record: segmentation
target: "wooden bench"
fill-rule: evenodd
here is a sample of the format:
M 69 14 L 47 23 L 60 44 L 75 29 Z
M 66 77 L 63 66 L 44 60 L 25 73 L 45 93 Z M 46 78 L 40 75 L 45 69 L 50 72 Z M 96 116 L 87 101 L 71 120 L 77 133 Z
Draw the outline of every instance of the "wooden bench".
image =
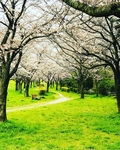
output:
M 41 99 L 40 96 L 39 96 L 36 94 L 32 94 L 32 100 L 40 100 Z

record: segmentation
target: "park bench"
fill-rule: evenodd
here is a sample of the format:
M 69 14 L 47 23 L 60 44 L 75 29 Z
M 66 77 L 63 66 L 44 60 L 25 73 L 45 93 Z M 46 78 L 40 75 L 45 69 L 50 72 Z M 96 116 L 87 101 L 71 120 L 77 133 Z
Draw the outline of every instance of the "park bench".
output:
M 39 96 L 36 94 L 32 94 L 32 100 L 40 100 L 41 99 L 40 96 Z

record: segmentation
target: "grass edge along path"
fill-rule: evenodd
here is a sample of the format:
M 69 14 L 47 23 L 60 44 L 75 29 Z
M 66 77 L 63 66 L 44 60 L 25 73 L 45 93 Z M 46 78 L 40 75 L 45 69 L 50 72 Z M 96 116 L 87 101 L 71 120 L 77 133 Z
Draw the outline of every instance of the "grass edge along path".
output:
M 64 102 L 72 99 L 70 98 L 68 98 L 64 96 L 60 93 L 57 93 L 61 96 L 60 97 L 59 99 L 47 102 L 42 102 L 35 104 L 26 105 L 24 106 L 16 107 L 12 108 L 14 107 L 10 108 L 8 107 L 7 109 L 7 113 L 16 111 L 23 110 L 31 109 L 44 106 L 55 104 Z

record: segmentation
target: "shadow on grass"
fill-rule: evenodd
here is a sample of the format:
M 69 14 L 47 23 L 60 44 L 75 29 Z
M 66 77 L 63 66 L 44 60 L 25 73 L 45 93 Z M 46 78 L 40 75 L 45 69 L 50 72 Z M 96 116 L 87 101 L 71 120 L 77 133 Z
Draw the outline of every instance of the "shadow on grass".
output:
M 13 137 L 19 134 L 22 134 L 20 135 L 25 134 L 35 134 L 36 132 L 35 128 L 31 126 L 26 126 L 17 122 L 18 121 L 14 122 L 16 121 L 7 121 L 3 123 L 0 123 L 0 139 L 1 139 L 6 136 L 6 141 L 7 139 L 8 138 Z

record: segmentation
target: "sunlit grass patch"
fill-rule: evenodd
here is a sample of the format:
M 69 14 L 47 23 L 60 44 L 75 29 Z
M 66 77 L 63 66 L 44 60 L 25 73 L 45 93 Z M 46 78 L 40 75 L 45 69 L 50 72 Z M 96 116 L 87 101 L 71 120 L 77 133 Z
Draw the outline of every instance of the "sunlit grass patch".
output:
M 44 101 L 54 100 L 60 98 L 59 92 L 65 96 L 73 100 L 53 105 L 39 107 L 32 109 L 13 112 L 7 113 L 8 121 L 4 123 L 0 123 L 0 146 L 1 150 L 32 150 L 120 150 L 120 116 L 117 112 L 116 100 L 110 97 L 97 97 L 94 95 L 88 96 L 90 95 L 85 95 L 85 99 L 80 99 L 80 95 L 70 92 L 69 93 L 58 91 L 56 95 L 55 89 L 50 89 L 50 93 L 47 94 Z M 11 106 L 22 105 L 20 100 L 18 97 L 18 102 L 12 103 L 15 99 L 11 100 Z M 32 104 L 31 99 L 29 99 L 27 104 Z
M 44 149 L 49 150 L 49 149 L 62 150 L 92 150 L 90 149 L 97 150 L 120 150 L 120 136 L 119 138 L 120 132 L 120 115 L 116 113 L 115 101 L 111 99 L 104 100 L 102 99 L 91 99 L 87 98 L 84 100 L 78 100 L 78 99 L 59 104 L 42 107 L 24 111 L 20 111 L 9 113 L 8 116 L 9 121 L 16 129 L 12 128 L 14 133 L 12 136 L 11 142 L 7 144 L 9 146 L 13 148 L 13 150 L 17 147 L 18 150 L 25 149 L 35 149 L 40 150 Z M 11 137 L 8 131 L 6 135 L 8 142 Z M 5 136 L 2 141 L 2 145 L 6 144 L 5 141 Z M 9 124 L 8 122 L 8 126 L 12 126 Z M 18 142 L 14 142 L 15 139 Z M 106 107 L 106 103 L 108 104 Z
M 13 80 L 11 80 L 9 84 L 8 90 L 7 103 L 7 107 L 16 107 L 30 104 L 34 103 L 38 103 L 46 101 L 51 101 L 56 99 L 60 97 L 58 93 L 52 90 L 48 93 L 45 93 L 45 95 L 40 95 L 41 99 L 39 100 L 32 100 L 32 94 L 36 94 L 39 95 L 39 87 L 35 86 L 37 87 L 31 87 L 29 90 L 29 97 L 25 97 L 24 95 L 24 91 L 23 90 L 21 94 L 19 91 L 15 91 L 15 81 Z

